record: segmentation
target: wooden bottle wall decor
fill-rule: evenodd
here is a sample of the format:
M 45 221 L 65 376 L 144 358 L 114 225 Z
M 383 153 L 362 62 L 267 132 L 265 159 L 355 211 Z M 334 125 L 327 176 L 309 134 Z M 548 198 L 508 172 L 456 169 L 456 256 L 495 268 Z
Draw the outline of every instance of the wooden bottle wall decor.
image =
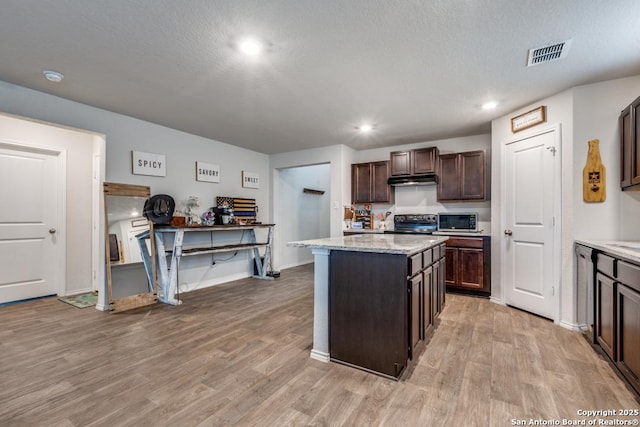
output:
M 606 198 L 606 172 L 601 160 L 599 149 L 599 139 L 595 139 L 588 142 L 589 147 L 586 164 L 583 170 L 583 198 L 585 202 L 604 202 Z

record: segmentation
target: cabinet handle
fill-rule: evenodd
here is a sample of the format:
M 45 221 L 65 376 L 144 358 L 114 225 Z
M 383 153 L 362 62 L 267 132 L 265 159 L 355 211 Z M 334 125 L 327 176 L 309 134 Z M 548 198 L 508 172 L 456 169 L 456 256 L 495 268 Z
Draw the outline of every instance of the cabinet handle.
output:
M 513 234 L 512 230 L 507 230 L 509 229 L 505 230 L 504 229 L 504 234 L 510 236 Z
M 50 234 L 55 234 L 57 230 L 54 228 L 50 228 L 49 231 Z

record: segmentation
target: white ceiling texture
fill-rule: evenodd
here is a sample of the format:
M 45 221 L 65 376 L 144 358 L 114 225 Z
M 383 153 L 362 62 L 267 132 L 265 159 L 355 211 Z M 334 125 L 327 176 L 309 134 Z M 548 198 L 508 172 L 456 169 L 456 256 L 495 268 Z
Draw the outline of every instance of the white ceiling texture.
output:
M 448 138 L 490 132 L 490 120 L 545 97 L 577 85 L 640 74 L 640 0 L 142 0 L 1 0 L 0 5 L 0 80 L 268 154 L 343 143 L 361 149 Z M 573 39 L 567 58 L 527 68 L 528 49 Z M 257 58 L 244 57 L 236 48 L 237 41 L 248 34 L 266 41 L 268 49 Z M 58 85 L 45 80 L 42 73 L 46 68 L 62 72 L 66 78 Z M 375 124 L 375 131 L 368 135 L 358 134 L 355 128 L 365 121 Z M 500 103 L 494 111 L 481 110 L 480 106 L 491 99 Z

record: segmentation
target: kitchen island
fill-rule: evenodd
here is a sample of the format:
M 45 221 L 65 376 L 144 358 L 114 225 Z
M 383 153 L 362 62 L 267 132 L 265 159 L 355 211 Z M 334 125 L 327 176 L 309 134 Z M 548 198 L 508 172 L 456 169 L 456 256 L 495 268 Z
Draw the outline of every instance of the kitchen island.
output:
M 314 255 L 314 324 L 312 358 L 326 362 L 330 360 L 356 367 L 392 378 L 399 378 L 411 360 L 416 358 L 416 347 L 428 337 L 444 304 L 444 247 L 446 236 L 386 234 L 362 234 L 292 242 L 287 246 L 311 248 Z

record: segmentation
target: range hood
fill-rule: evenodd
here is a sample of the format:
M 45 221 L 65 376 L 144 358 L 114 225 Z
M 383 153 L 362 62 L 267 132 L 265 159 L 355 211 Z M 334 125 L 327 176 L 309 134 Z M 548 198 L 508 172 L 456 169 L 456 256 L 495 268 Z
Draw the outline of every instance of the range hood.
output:
M 392 186 L 412 186 L 429 185 L 433 185 L 437 183 L 437 177 L 435 173 L 429 173 L 431 174 L 426 174 L 406 176 L 393 176 L 388 179 L 388 184 Z

